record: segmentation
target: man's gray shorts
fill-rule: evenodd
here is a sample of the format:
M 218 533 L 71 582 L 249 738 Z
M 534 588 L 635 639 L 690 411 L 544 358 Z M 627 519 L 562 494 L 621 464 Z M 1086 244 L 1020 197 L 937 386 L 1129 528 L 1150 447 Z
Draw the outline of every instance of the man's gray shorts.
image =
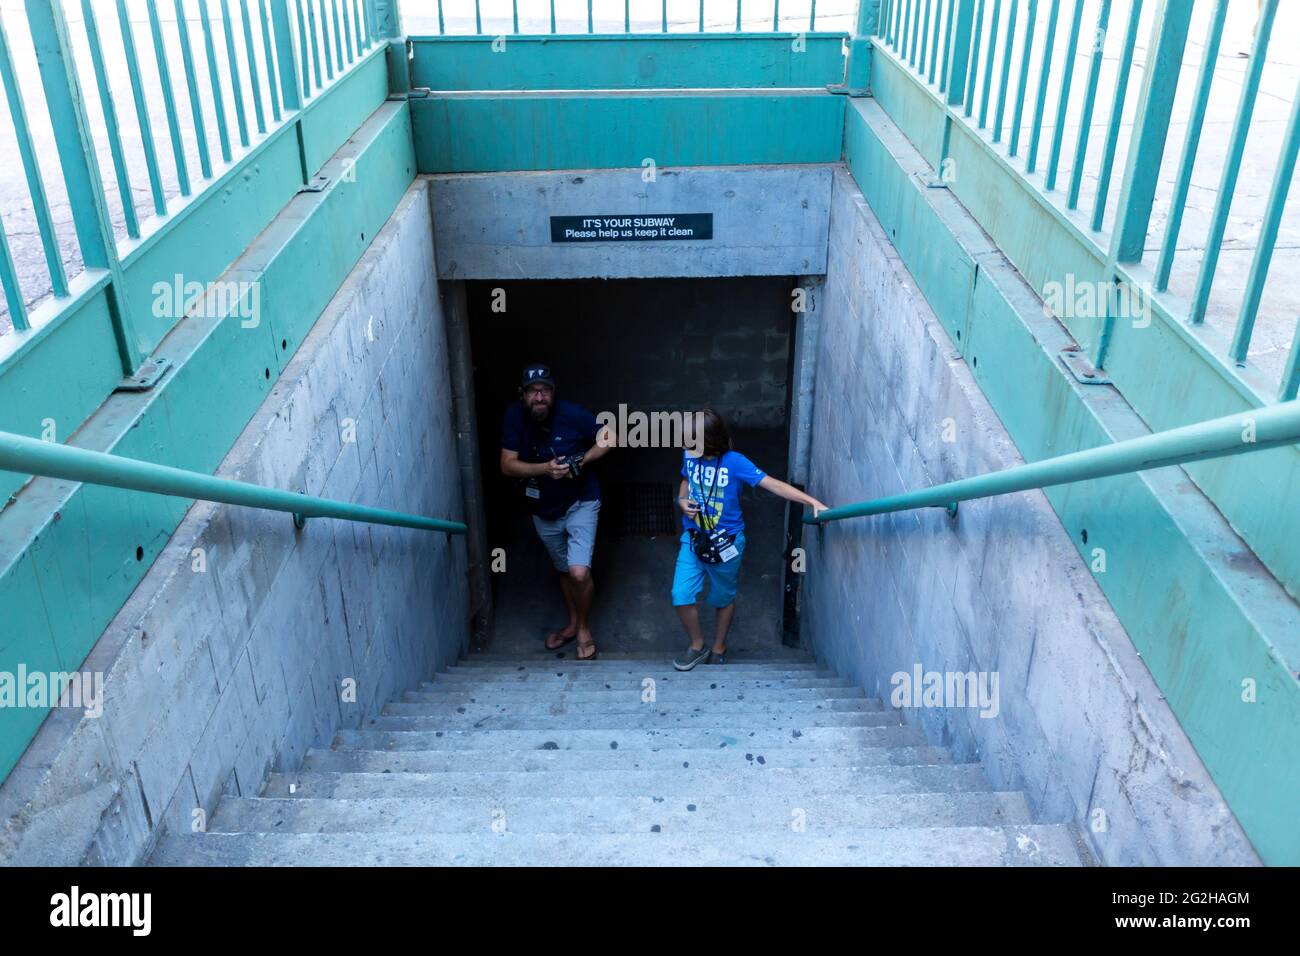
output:
M 545 520 L 533 515 L 534 525 L 557 570 L 566 573 L 571 565 L 590 567 L 596 534 L 600 500 L 575 502 L 562 517 L 552 520 Z

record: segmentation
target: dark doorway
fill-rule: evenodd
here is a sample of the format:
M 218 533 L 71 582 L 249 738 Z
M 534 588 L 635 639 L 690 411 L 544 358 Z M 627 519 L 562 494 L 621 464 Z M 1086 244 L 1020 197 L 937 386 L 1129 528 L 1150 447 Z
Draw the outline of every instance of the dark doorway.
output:
M 541 652 L 545 633 L 564 624 L 566 615 L 553 570 L 535 534 L 518 483 L 501 475 L 499 466 L 501 423 L 506 406 L 517 399 L 520 371 L 529 362 L 548 362 L 557 378 L 557 396 L 582 404 L 596 414 L 686 412 L 711 404 L 730 421 L 737 448 L 774 476 L 785 479 L 788 450 L 788 383 L 794 316 L 790 308 L 793 277 L 718 279 L 521 281 L 466 283 L 489 554 L 505 560 L 505 572 L 489 573 L 496 612 L 492 650 Z M 602 486 L 600 526 L 592 569 L 597 595 L 590 626 L 601 650 L 675 652 L 684 641 L 669 595 L 682 526 L 674 503 L 683 452 L 678 447 L 618 448 L 595 466 Z M 780 647 L 785 503 L 768 493 L 747 489 L 743 498 L 747 543 L 730 646 L 737 652 Z M 706 635 L 712 632 L 712 613 L 706 613 Z

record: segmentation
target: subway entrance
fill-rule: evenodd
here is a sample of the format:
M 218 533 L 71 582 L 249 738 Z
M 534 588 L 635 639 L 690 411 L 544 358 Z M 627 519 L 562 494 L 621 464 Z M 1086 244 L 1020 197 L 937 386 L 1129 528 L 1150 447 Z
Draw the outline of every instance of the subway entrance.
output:
M 575 402 L 618 429 L 623 444 L 590 466 L 600 485 L 602 499 L 591 572 L 596 592 L 589 625 L 601 651 L 674 653 L 683 646 L 683 632 L 669 598 L 683 521 L 676 501 L 683 456 L 680 429 L 663 427 L 707 406 L 716 409 L 729 423 L 736 449 L 775 478 L 788 478 L 791 361 L 796 315 L 791 308 L 795 277 L 739 277 L 700 279 L 469 281 L 465 285 L 487 547 L 488 580 L 494 609 L 490 649 L 503 652 L 544 652 L 544 638 L 568 620 L 556 572 L 534 526 L 527 504 L 525 482 L 501 474 L 502 416 L 518 401 L 522 369 L 534 362 L 548 365 L 555 380 L 555 398 Z M 783 577 L 788 515 L 786 502 L 763 490 L 746 487 L 742 494 L 746 544 L 728 647 L 737 652 L 778 648 L 788 627 Z M 705 635 L 712 634 L 713 613 L 700 599 Z

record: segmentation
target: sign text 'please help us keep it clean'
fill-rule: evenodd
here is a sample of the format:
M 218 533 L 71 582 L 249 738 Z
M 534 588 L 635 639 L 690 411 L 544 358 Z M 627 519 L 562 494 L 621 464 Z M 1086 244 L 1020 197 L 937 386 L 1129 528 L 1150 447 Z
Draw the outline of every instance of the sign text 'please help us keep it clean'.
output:
M 554 216 L 550 217 L 552 242 L 653 241 L 691 240 L 707 240 L 713 237 L 713 213 L 695 213 L 689 214 L 582 216 Z

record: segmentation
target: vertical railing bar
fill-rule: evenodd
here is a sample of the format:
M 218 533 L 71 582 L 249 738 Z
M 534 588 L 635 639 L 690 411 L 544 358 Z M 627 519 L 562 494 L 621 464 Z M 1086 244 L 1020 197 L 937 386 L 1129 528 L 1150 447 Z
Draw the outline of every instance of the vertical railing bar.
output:
M 1014 157 L 1017 153 L 1023 118 L 1023 111 L 1033 46 L 1033 36 L 1036 23 L 1037 0 L 1029 0 L 1026 12 L 1026 19 L 1017 91 L 1008 143 L 1008 155 Z
M 328 15 L 332 15 L 332 29 L 335 53 L 335 60 L 337 71 L 341 74 L 345 71 L 344 58 L 344 46 L 342 40 L 339 15 L 338 0 L 329 0 L 328 10 L 322 10 L 322 19 L 326 19 Z
M 315 8 L 310 0 L 302 0 L 306 9 L 308 30 L 310 36 L 312 57 L 313 73 L 316 88 L 320 90 L 324 85 L 322 73 L 321 43 L 317 32 Z M 326 56 L 328 57 L 328 42 L 324 46 Z M 328 76 L 332 79 L 332 72 Z
M 1218 260 L 1243 156 L 1279 0 L 1264 0 L 1231 135 L 1229 148 L 1224 167 L 1188 318 L 1189 323 L 1199 324 L 1204 321 Z
M 630 32 L 630 0 L 624 0 L 625 14 L 625 34 Z
M 947 87 L 949 72 L 949 60 L 952 43 L 952 37 L 954 14 L 959 0 L 949 0 L 948 10 L 946 18 L 939 91 L 943 94 Z
M 556 34 L 556 17 L 555 0 L 550 0 L 550 30 L 551 34 Z
M 904 0 L 892 0 L 892 34 L 889 40 L 891 47 L 896 51 L 901 51 L 901 38 L 904 27 L 903 20 L 905 16 L 904 9 Z
M 236 119 L 239 132 L 241 145 L 246 148 L 249 146 L 248 132 L 243 97 L 243 86 L 238 64 L 228 0 L 220 0 L 226 49 L 232 87 L 232 91 L 236 112 Z
M 141 141 L 155 213 L 160 216 L 166 215 L 166 199 L 151 131 L 151 123 L 143 88 L 133 34 L 124 0 L 116 0 L 119 26 Z
M 977 31 L 974 19 L 974 7 L 977 0 L 956 0 L 955 7 L 957 11 L 953 23 L 953 31 L 948 44 L 952 52 L 951 67 L 948 77 L 948 86 L 945 102 L 953 110 L 962 104 L 966 93 L 965 86 L 972 44 L 972 35 Z M 947 157 L 950 123 L 946 122 L 942 156 Z
M 930 62 L 927 81 L 933 85 L 936 79 L 936 72 L 940 42 L 940 30 L 943 17 L 942 10 L 944 0 L 935 0 L 933 29 L 930 46 Z M 950 3 L 956 0 L 949 0 Z
M 122 147 L 119 125 L 105 66 L 97 21 L 90 0 L 82 0 L 82 10 L 87 41 L 100 100 L 111 159 L 122 205 L 125 225 L 129 238 L 139 239 L 139 224 Z
M 297 31 L 301 61 L 300 65 L 302 89 L 302 97 L 301 102 L 305 102 L 311 95 L 311 79 L 313 71 L 313 60 L 309 48 L 309 40 L 304 12 L 304 5 L 310 13 L 310 0 L 294 0 L 297 25 Z M 320 76 L 319 61 L 314 62 L 314 74 L 319 88 L 320 84 L 319 80 Z
M 323 51 L 327 80 L 333 80 L 335 72 L 333 56 L 330 46 L 330 34 L 328 17 L 325 0 L 318 0 L 320 35 L 320 45 Z
M 996 58 L 997 48 L 997 31 L 1000 20 L 1000 12 L 1001 0 L 994 0 L 991 16 L 991 22 L 989 32 L 989 44 L 987 52 L 981 92 L 981 102 L 978 120 L 978 128 L 982 129 L 986 128 L 992 82 L 994 62 Z
M 300 68 L 295 56 L 288 4 L 290 0 L 270 0 L 271 19 L 263 18 L 263 35 L 266 42 L 268 29 L 274 34 L 276 68 L 272 69 L 269 51 L 267 56 L 268 74 L 274 104 L 275 77 L 279 79 L 280 93 L 283 108 L 286 113 L 300 108 L 307 93 L 307 77 L 305 59 Z M 301 18 L 299 9 L 299 36 L 301 41 Z M 300 75 L 302 84 L 301 93 L 299 87 Z
M 588 22 L 587 27 L 587 32 L 590 34 L 594 33 L 594 23 L 593 0 L 587 0 L 587 18 Z
M 2 223 L 0 223 L 0 279 L 8 306 L 11 324 L 15 333 L 31 330 L 25 303 L 7 237 Z
M 174 0 L 174 7 L 176 14 L 189 100 L 199 154 L 201 171 L 204 178 L 211 178 L 212 171 L 205 124 L 203 117 L 188 28 L 181 0 Z
M 900 7 L 901 11 L 899 40 L 897 46 L 897 52 L 900 59 L 905 61 L 907 54 L 908 39 L 911 32 L 912 0 L 902 0 Z
M 231 153 L 223 93 L 220 84 L 211 27 L 206 0 L 198 0 L 199 15 L 204 37 L 204 46 L 214 103 L 216 122 L 223 161 L 231 162 Z
M 513 34 L 518 35 L 519 29 L 518 0 L 512 0 L 512 18 Z
M 809 32 L 815 32 L 815 27 L 816 5 L 816 0 L 811 0 L 810 7 L 810 15 Z
M 355 61 L 357 54 L 354 44 L 352 25 L 349 15 L 348 6 L 348 0 L 342 0 L 341 4 L 336 0 L 336 20 L 341 10 L 343 30 L 344 48 L 349 65 Z
M 742 4 L 743 0 L 737 0 L 736 11 L 736 32 L 738 33 L 742 31 Z
M 925 6 L 921 21 L 919 53 L 917 67 L 918 74 L 924 74 L 926 55 L 928 48 L 927 40 L 929 35 L 931 16 L 931 0 L 925 0 Z
M 1112 0 L 1102 0 L 1093 39 L 1093 48 L 1079 129 L 1067 198 L 1067 209 L 1077 209 L 1085 163 L 1091 123 L 1094 112 L 1098 87 Z
M 354 34 L 357 57 L 361 56 L 368 45 L 363 32 L 365 28 L 363 13 L 359 0 L 352 0 Z M 516 4 L 516 25 L 515 32 L 518 33 L 517 22 L 517 0 L 513 0 Z
M 1245 363 L 1271 262 L 1300 147 L 1300 88 L 1292 103 L 1292 110 L 1257 242 L 1229 354 L 1235 362 Z
M 159 73 L 159 80 L 178 182 L 178 188 L 182 197 L 189 197 L 191 190 L 187 165 L 177 112 L 160 20 L 157 13 L 156 0 L 147 0 L 146 5 L 149 18 L 154 51 Z
M 443 4 L 443 0 L 438 0 L 437 6 L 438 10 L 439 35 L 445 35 L 445 28 Z
M 475 32 L 478 36 L 482 34 L 481 12 L 481 4 L 480 0 L 474 0 L 475 14 Z M 324 15 L 322 11 L 322 18 Z
M 1074 9 L 1063 69 L 1056 120 L 1051 143 L 1045 185 L 1048 192 L 1055 189 L 1063 140 L 1065 124 L 1077 53 L 1083 6 L 1083 0 L 1075 0 Z M 1080 137 L 1086 136 L 1085 132 L 1081 130 Z
M 1006 101 L 1014 49 L 1015 30 L 1017 18 L 1019 0 L 1011 0 L 1005 37 L 1004 51 L 1000 81 L 998 102 L 995 114 L 992 142 L 998 144 L 1001 140 L 1002 126 L 1005 114 Z
M 667 0 L 662 0 L 661 9 L 662 9 L 661 32 L 667 32 Z
M 1042 121 L 1044 116 L 1048 81 L 1050 77 L 1050 68 L 1054 52 L 1054 40 L 1059 17 L 1060 0 L 1052 0 L 1047 25 L 1044 49 L 1038 84 L 1035 97 L 1035 110 L 1031 127 L 1030 143 L 1026 166 L 1026 173 L 1033 173 L 1036 168 L 1037 153 L 1041 138 Z
M 1155 270 L 1155 287 L 1158 292 L 1167 290 L 1177 248 L 1177 244 L 1209 98 L 1226 18 L 1228 0 L 1217 0 L 1206 39 L 1204 58 L 1200 69 L 1185 141 L 1175 182 L 1175 189 L 1171 202 L 1164 236 Z
M 271 38 L 271 18 L 266 5 L 268 0 L 259 0 L 260 24 L 260 29 L 267 76 L 267 86 L 270 102 L 273 121 L 277 123 L 281 120 L 280 105 L 276 79 L 277 73 Z
M 704 0 L 700 0 L 698 15 L 698 32 L 705 32 L 704 16 L 705 12 L 704 4 Z
M 68 295 L 67 279 L 45 189 L 36 156 L 21 90 L 15 72 L 6 29 L 0 14 L 0 78 L 3 82 L 19 151 L 51 281 L 53 295 L 63 297 Z
M 773 32 L 779 31 L 779 0 L 774 0 Z
M 248 6 L 248 0 L 239 0 L 241 12 L 241 22 L 245 45 L 245 52 L 249 68 L 250 84 L 255 113 L 255 120 L 259 134 L 265 134 L 266 127 L 261 95 L 261 80 L 256 62 L 256 53 L 252 33 L 251 22 Z
M 1099 175 L 1097 193 L 1094 204 L 1091 227 L 1094 232 L 1101 230 L 1104 218 L 1127 90 L 1141 14 L 1142 0 L 1133 0 L 1117 77 L 1115 91 Z
M 973 34 L 967 81 L 967 88 L 964 92 L 964 116 L 968 118 L 972 115 L 975 99 L 975 87 L 978 74 L 979 58 L 981 47 L 981 36 L 983 31 L 985 0 L 979 0 L 976 12 Z
M 908 60 L 909 64 L 915 68 L 917 54 L 919 43 L 919 34 L 921 26 L 921 0 L 915 0 L 916 4 L 912 22 Z

